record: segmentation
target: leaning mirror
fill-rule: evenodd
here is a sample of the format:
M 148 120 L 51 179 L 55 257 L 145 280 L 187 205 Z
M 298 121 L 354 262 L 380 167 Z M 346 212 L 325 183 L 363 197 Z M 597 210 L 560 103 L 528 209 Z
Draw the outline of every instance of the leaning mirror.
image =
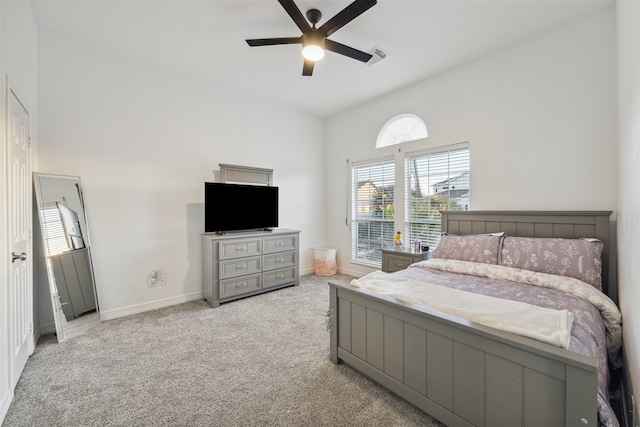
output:
M 87 219 L 82 190 L 79 177 L 39 173 L 34 173 L 34 188 L 44 256 L 44 266 L 47 275 L 57 338 L 60 343 L 86 331 L 100 323 L 100 319 L 91 254 L 87 223 Z

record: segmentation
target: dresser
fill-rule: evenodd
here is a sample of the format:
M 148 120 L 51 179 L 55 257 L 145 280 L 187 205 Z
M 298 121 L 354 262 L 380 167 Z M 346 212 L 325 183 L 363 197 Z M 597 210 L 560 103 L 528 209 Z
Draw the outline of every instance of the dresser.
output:
M 271 231 L 264 231 L 241 233 L 233 233 L 221 235 L 212 233 L 203 234 L 203 289 L 204 297 L 214 308 L 222 303 L 288 286 L 299 284 L 299 230 L 275 229 Z
M 411 264 L 417 262 L 428 259 L 430 259 L 432 253 L 428 251 L 415 250 L 415 249 L 407 247 L 394 247 L 390 248 L 382 248 L 382 271 L 391 273 L 397 271 L 405 269 Z

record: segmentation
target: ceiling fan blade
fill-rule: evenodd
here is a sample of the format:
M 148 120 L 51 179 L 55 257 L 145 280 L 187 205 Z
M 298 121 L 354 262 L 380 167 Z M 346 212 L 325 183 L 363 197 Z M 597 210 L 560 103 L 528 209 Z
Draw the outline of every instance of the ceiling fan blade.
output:
M 302 37 L 290 37 L 288 38 L 276 38 L 254 39 L 247 39 L 246 41 L 248 45 L 253 47 L 260 46 L 278 45 L 289 44 L 302 44 Z
M 325 49 L 363 62 L 366 62 L 370 60 L 372 56 L 371 54 L 358 50 L 331 40 L 325 39 Z
M 302 74 L 304 76 L 310 76 L 312 75 L 315 62 L 305 59 L 304 62 Z
M 302 13 L 296 5 L 293 0 L 278 0 L 278 1 L 289 15 L 301 31 L 305 33 L 311 29 L 309 23 Z
M 349 5 L 321 26 L 317 31 L 325 37 L 329 36 L 376 4 L 377 0 L 356 0 Z

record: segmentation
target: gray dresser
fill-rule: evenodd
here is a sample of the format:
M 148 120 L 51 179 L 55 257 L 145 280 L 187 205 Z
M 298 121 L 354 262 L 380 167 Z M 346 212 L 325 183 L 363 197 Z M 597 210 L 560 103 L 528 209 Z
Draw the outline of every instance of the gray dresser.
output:
M 204 297 L 215 308 L 221 303 L 288 286 L 299 284 L 299 230 L 276 229 L 271 231 L 236 233 L 221 235 L 211 233 L 203 234 L 203 248 L 204 260 L 203 285 Z
M 69 251 L 56 255 L 50 257 L 50 260 L 61 306 L 65 315 L 66 320 L 70 321 L 85 313 L 96 310 L 96 300 L 94 290 L 92 273 L 90 267 L 88 248 L 85 248 Z

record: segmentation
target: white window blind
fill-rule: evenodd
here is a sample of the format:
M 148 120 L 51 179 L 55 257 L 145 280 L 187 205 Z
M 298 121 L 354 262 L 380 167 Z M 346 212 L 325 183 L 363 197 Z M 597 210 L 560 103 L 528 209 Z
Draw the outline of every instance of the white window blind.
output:
M 406 243 L 413 245 L 415 241 L 420 241 L 423 245 L 427 244 L 434 250 L 440 239 L 441 230 L 440 223 L 440 210 L 469 210 L 470 182 L 469 178 L 470 168 L 468 143 L 466 143 L 434 151 L 409 154 L 406 159 L 405 169 L 406 185 L 406 208 L 405 229 Z
M 44 240 L 47 246 L 49 255 L 52 256 L 62 253 L 71 249 L 69 246 L 65 233 L 59 209 L 56 205 L 43 208 L 41 211 L 41 215 L 43 227 Z
M 393 244 L 394 232 L 394 199 L 395 169 L 394 160 L 352 166 L 352 260 L 380 266 L 381 260 L 381 247 Z

